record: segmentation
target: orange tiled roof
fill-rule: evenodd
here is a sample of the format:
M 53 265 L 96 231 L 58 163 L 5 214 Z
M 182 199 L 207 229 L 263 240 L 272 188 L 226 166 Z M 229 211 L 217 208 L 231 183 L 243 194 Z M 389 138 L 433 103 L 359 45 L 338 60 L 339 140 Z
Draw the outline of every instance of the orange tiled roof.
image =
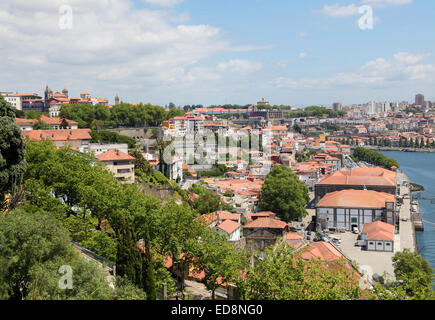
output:
M 33 140 L 39 141 L 47 139 L 54 141 L 58 141 L 81 140 L 91 140 L 90 129 L 62 129 L 60 130 L 33 130 L 23 131 L 23 136 L 28 139 Z
M 244 227 L 245 228 L 260 228 L 279 229 L 285 229 L 288 225 L 284 222 L 276 219 L 268 218 L 260 218 L 253 221 L 247 223 Z
M 337 208 L 385 208 L 387 202 L 395 202 L 395 196 L 391 194 L 369 190 L 344 190 L 326 194 L 322 199 L 317 205 L 317 207 Z
M 218 225 L 218 228 L 223 230 L 224 231 L 229 235 L 242 226 L 241 225 L 241 224 L 237 222 L 230 220 L 225 220 L 225 221 Z
M 394 239 L 394 226 L 390 224 L 381 221 L 377 221 L 364 225 L 362 232 L 367 234 L 367 239 L 374 240 L 384 240 L 393 241 Z
M 325 178 L 318 183 L 320 185 L 361 185 L 372 186 L 376 185 L 387 186 L 395 186 L 396 176 L 398 175 L 394 172 L 381 168 L 359 168 L 351 171 L 347 170 L 338 171 L 331 175 Z
M 15 121 L 17 125 L 32 125 L 36 122 L 38 121 L 35 119 L 29 119 L 15 118 Z
M 96 156 L 97 159 L 104 162 L 105 161 L 118 161 L 135 160 L 135 158 L 129 155 L 118 150 L 113 150 L 113 149 L 103 153 Z
M 60 125 L 61 124 L 63 119 L 59 118 L 51 118 L 44 115 L 42 115 L 40 119 L 42 121 L 48 124 L 56 125 Z M 71 120 L 65 119 L 66 120 L 68 124 L 77 124 L 79 123 Z
M 329 243 L 323 242 L 313 242 L 301 250 L 301 254 L 302 258 L 307 259 L 319 259 L 327 261 L 332 262 L 340 260 L 343 256 L 338 250 Z

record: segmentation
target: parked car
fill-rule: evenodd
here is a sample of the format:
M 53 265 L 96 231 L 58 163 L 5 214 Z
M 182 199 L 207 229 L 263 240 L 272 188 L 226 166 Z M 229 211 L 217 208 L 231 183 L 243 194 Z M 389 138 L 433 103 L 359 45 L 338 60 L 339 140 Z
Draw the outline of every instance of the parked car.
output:
M 407 222 L 408 221 L 408 217 L 402 217 L 401 221 L 402 219 L 402 221 Z
M 353 228 L 352 226 L 352 232 L 355 234 L 359 234 L 359 229 L 358 228 L 354 226 Z
M 336 244 L 341 244 L 341 242 L 342 242 L 340 238 L 334 237 L 332 238 L 332 242 L 334 242 Z

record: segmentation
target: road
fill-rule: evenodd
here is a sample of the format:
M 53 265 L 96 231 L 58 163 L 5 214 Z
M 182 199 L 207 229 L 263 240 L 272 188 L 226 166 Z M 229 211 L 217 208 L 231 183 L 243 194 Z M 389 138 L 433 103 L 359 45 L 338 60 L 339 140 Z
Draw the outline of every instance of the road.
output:
M 399 246 L 398 251 L 402 251 L 406 248 L 414 252 L 416 248 L 416 241 L 414 227 L 411 218 L 411 202 L 410 195 L 411 195 L 409 187 L 405 187 L 403 185 L 404 181 L 408 182 L 408 186 L 409 186 L 409 180 L 407 176 L 401 172 L 398 172 L 397 183 L 401 185 L 400 190 L 400 195 L 403 196 L 406 194 L 408 195 L 401 207 L 400 212 L 399 232 L 400 236 Z M 409 221 L 401 221 L 405 216 Z

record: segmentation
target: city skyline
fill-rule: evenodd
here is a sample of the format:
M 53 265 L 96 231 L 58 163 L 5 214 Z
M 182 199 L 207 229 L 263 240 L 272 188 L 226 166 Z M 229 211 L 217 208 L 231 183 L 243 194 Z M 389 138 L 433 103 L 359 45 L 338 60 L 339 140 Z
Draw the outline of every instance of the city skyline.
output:
M 274 104 L 289 104 L 297 106 L 320 105 L 331 106 L 333 102 L 340 102 L 344 105 L 366 103 L 370 101 L 413 101 L 417 93 L 423 93 L 427 100 L 434 100 L 435 75 L 434 44 L 426 41 L 434 27 L 433 19 L 428 18 L 435 7 L 434 3 L 415 0 L 307 1 L 299 3 L 284 1 L 246 1 L 150 0 L 98 0 L 90 4 L 83 0 L 69 2 L 37 0 L 30 3 L 26 1 L 3 1 L 0 5 L 1 25 L 0 41 L 5 44 L 0 51 L 0 56 L 5 62 L 1 68 L 0 91 L 26 92 L 31 90 L 41 95 L 47 83 L 55 92 L 67 87 L 73 96 L 85 91 L 114 103 L 116 93 L 124 101 L 135 103 L 142 102 L 163 105 L 173 102 L 177 105 L 194 104 L 252 104 L 264 97 Z M 372 30 L 362 30 L 358 24 L 361 17 L 359 7 L 369 4 L 373 10 L 374 24 Z M 67 13 L 63 5 L 70 6 L 72 15 L 71 28 L 61 28 L 60 23 Z M 417 16 L 421 18 L 417 24 L 408 16 Z

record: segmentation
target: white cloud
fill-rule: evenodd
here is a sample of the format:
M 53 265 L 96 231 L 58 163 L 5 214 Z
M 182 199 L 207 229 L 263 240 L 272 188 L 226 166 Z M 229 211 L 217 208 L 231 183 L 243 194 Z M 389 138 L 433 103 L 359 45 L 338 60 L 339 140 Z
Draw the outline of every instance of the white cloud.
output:
M 361 5 L 369 5 L 377 7 L 381 7 L 384 8 L 388 6 L 399 6 L 413 3 L 413 0 L 361 0 L 360 4 L 341 5 L 337 3 L 330 5 L 324 5 L 322 12 L 326 15 L 333 17 L 339 17 L 337 18 L 354 16 L 358 15 L 358 11 Z
M 345 17 L 354 16 L 358 14 L 359 7 L 353 4 L 345 6 L 343 6 L 337 3 L 336 3 L 332 5 L 324 5 L 323 9 L 323 13 L 326 15 L 334 17 Z
M 164 7 L 171 7 L 178 4 L 183 2 L 185 0 L 142 0 L 147 3 Z
M 362 3 L 380 7 L 386 7 L 390 5 L 397 6 L 405 5 L 410 4 L 414 1 L 412 0 L 362 0 Z
M 262 68 L 262 64 L 257 62 L 251 62 L 247 60 L 238 59 L 234 59 L 226 62 L 222 62 L 218 64 L 217 69 L 221 71 L 227 72 L 231 72 L 240 73 L 244 74 L 259 70 Z
M 423 64 L 422 60 L 427 55 L 402 52 L 394 55 L 392 59 L 379 58 L 368 62 L 363 66 L 352 72 L 334 74 L 328 77 L 309 77 L 299 78 L 279 77 L 272 81 L 272 84 L 281 88 L 302 89 L 324 89 L 341 87 L 351 87 L 355 88 L 366 87 L 381 87 L 385 89 L 398 84 L 405 84 L 409 82 L 422 81 L 435 81 L 435 65 L 431 64 Z
M 60 90 L 66 87 L 75 95 L 79 89 L 110 99 L 123 88 L 130 91 L 131 95 L 144 97 L 148 100 L 156 88 L 175 88 L 182 85 L 193 84 L 197 81 L 218 79 L 222 76 L 217 73 L 217 67 L 207 69 L 200 66 L 202 62 L 219 53 L 230 53 L 263 49 L 269 47 L 241 46 L 233 43 L 224 37 L 222 30 L 210 25 L 185 24 L 177 17 L 165 10 L 138 9 L 131 0 L 77 0 L 71 1 L 73 12 L 73 26 L 71 30 L 61 30 L 58 26 L 60 5 L 66 4 L 64 0 L 2 0 L 0 4 L 0 43 L 4 44 L 0 54 L 0 58 L 3 62 L 1 72 L 14 77 L 0 77 L 0 88 L 14 91 L 41 90 L 47 82 L 55 90 Z M 220 68 L 226 68 L 242 73 L 246 73 L 261 68 L 260 64 L 242 60 L 233 59 L 221 64 Z M 165 6 L 179 1 L 158 1 L 150 0 Z M 22 75 L 26 75 L 25 82 Z

